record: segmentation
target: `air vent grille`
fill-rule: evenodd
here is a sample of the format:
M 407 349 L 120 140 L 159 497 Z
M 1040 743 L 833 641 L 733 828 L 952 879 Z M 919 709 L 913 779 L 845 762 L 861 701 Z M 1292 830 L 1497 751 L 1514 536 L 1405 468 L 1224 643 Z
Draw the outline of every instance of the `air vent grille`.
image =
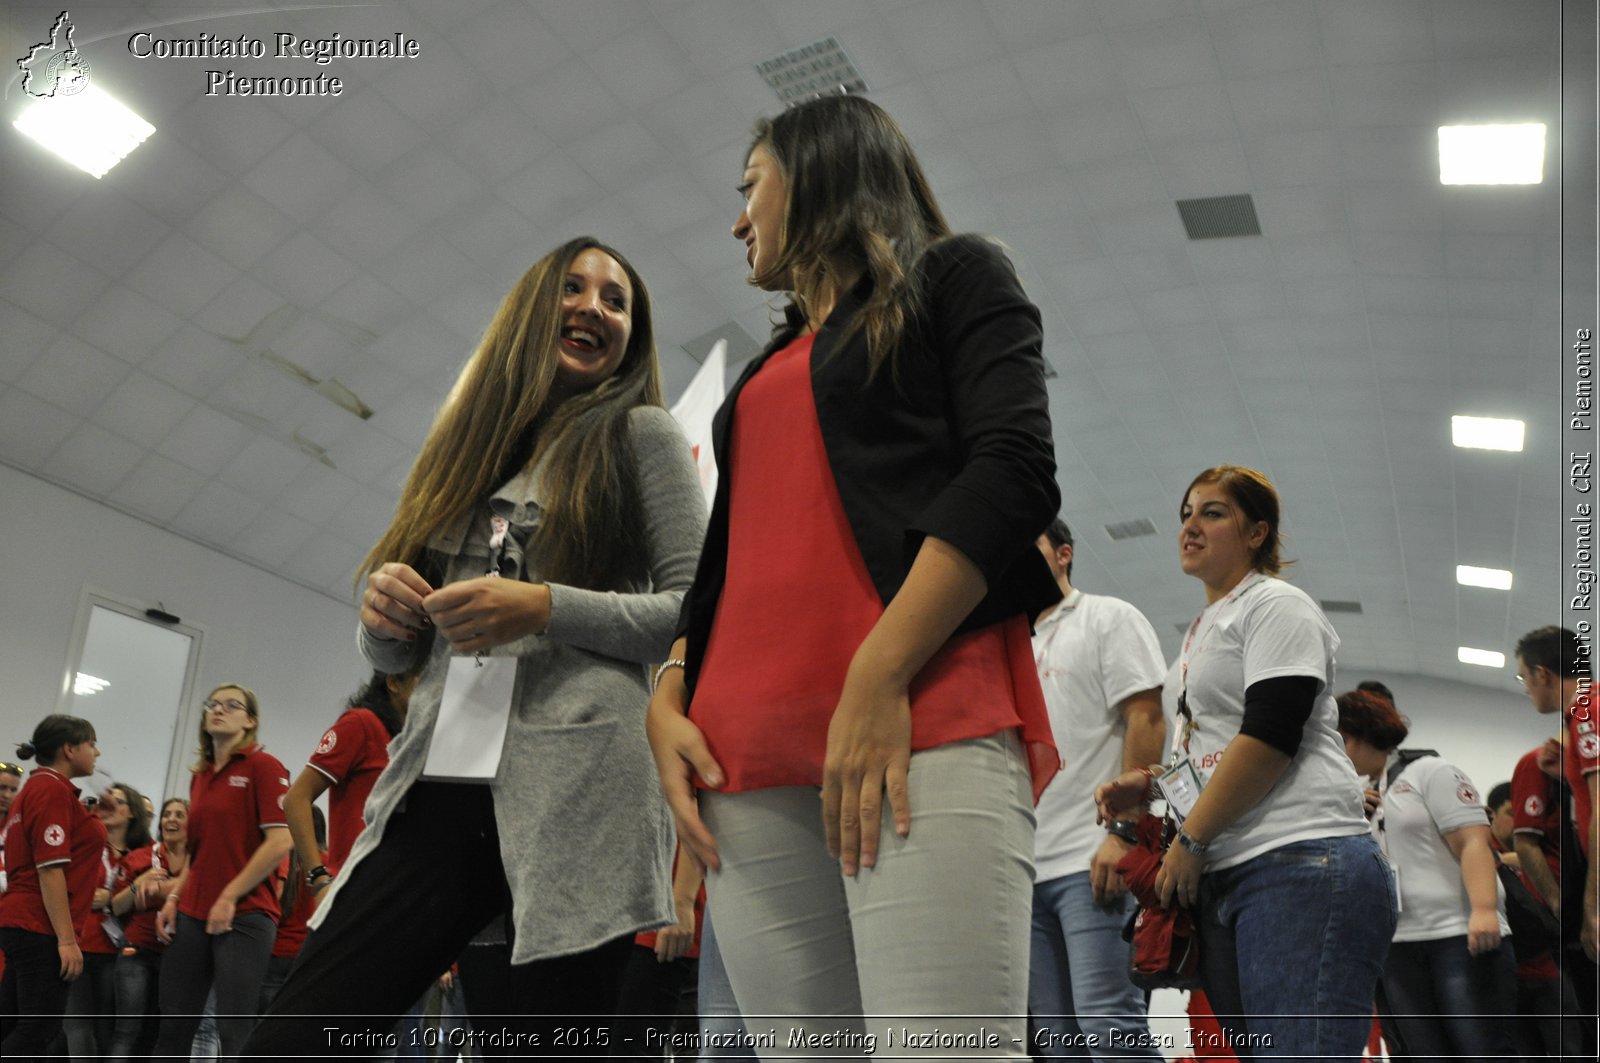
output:
M 1363 605 L 1359 601 L 1339 600 L 1320 600 L 1320 606 L 1325 613 L 1363 614 Z
M 1262 235 L 1252 198 L 1249 193 L 1175 201 L 1190 240 Z
M 1119 541 L 1156 535 L 1158 530 L 1155 524 L 1149 518 L 1141 518 L 1134 520 L 1114 523 L 1105 525 L 1105 530 L 1112 541 Z
M 845 94 L 861 95 L 869 91 L 867 84 L 836 38 L 831 36 L 817 42 L 794 49 L 762 62 L 756 63 L 754 69 L 773 90 L 781 103 L 788 105 L 822 95 Z

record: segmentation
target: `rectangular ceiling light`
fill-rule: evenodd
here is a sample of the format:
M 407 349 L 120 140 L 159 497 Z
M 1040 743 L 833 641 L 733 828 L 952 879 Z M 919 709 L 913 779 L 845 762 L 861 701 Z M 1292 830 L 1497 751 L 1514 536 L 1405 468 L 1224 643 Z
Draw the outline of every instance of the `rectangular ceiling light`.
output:
M 867 83 L 835 36 L 827 38 L 786 52 L 755 65 L 755 70 L 786 106 L 821 95 L 844 94 L 862 95 L 869 91 Z
M 1525 185 L 1541 183 L 1545 150 L 1546 125 L 1542 123 L 1442 126 L 1438 128 L 1441 185 Z
M 1452 417 L 1452 441 L 1456 447 L 1521 452 L 1524 445 L 1525 424 L 1522 420 L 1457 415 Z
M 110 94 L 91 84 L 78 93 L 34 100 L 13 123 L 14 128 L 98 180 L 153 133 L 155 128 Z
M 109 686 L 110 681 L 81 672 L 76 672 L 74 684 L 74 694 L 81 696 L 86 696 L 95 694 Z
M 1462 646 L 1458 648 L 1458 661 L 1462 663 L 1494 668 L 1503 668 L 1505 664 L 1505 655 L 1499 652 Z
M 1508 570 L 1459 565 L 1455 568 L 1458 585 L 1505 590 L 1512 588 L 1513 574 Z

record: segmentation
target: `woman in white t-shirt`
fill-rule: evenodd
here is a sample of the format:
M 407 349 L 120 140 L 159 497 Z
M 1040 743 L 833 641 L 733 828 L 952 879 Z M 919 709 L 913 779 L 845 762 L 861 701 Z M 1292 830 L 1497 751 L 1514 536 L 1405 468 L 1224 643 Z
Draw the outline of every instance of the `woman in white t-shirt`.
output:
M 1162 902 L 1192 907 L 1199 930 L 1203 986 L 1240 1058 L 1279 1056 L 1359 1060 L 1370 1027 L 1373 996 L 1395 922 L 1394 881 L 1364 818 L 1361 785 L 1342 747 L 1331 689 L 1338 636 L 1310 596 L 1275 577 L 1281 569 L 1278 496 L 1266 477 L 1252 469 L 1220 465 L 1196 476 L 1181 502 L 1180 559 L 1181 569 L 1204 585 L 1208 605 L 1189 628 L 1178 664 L 1179 715 L 1173 748 L 1169 809 L 1182 824 L 1155 880 Z M 1108 820 L 1125 815 L 1143 799 L 1160 767 L 1127 773 L 1096 791 L 1100 814 Z
M 1403 758 L 1397 748 L 1409 732 L 1407 724 L 1388 700 L 1363 691 L 1352 691 L 1337 698 L 1339 729 L 1356 770 L 1369 778 L 1381 795 L 1372 828 L 1396 872 L 1402 905 L 1382 978 L 1381 1017 L 1392 1055 L 1508 1059 L 1517 1055 L 1513 1024 L 1503 1018 L 1516 1002 L 1515 965 L 1510 949 L 1501 946 L 1509 931 L 1481 794 L 1463 772 L 1431 752 L 1415 759 Z

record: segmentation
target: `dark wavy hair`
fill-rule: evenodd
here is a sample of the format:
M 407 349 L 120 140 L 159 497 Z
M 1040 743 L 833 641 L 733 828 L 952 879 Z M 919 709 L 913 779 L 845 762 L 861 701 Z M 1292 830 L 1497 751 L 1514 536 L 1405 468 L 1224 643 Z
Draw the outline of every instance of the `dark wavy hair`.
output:
M 44 718 L 35 728 L 31 740 L 20 743 L 15 747 L 16 756 L 21 760 L 32 759 L 40 766 L 47 766 L 54 762 L 63 747 L 96 740 L 95 727 L 85 719 L 63 714 L 53 714 Z
M 388 685 L 391 674 L 375 670 L 365 684 L 347 699 L 346 708 L 365 708 L 375 714 L 391 738 L 399 733 L 404 724 L 405 712 L 394 704 Z M 399 673 L 394 677 L 403 680 L 415 679 L 428 664 L 430 655 L 425 645 L 405 672 Z M 431 637 L 431 627 L 426 637 Z
M 750 276 L 750 283 L 767 290 L 787 290 L 793 299 L 777 332 L 796 329 L 805 322 L 807 308 L 826 287 L 840 288 L 837 269 L 862 270 L 872 283 L 872 291 L 849 327 L 866 333 L 870 377 L 892 362 L 895 349 L 921 302 L 914 268 L 927 247 L 952 233 L 912 147 L 897 123 L 879 105 L 859 96 L 837 95 L 806 101 L 756 123 L 749 151 L 761 146 L 770 153 L 783 175 L 788 194 L 780 250 L 765 273 Z
M 1337 697 L 1338 715 L 1338 730 L 1343 735 L 1360 739 L 1377 749 L 1386 752 L 1395 748 L 1406 738 L 1409 732 L 1408 723 L 1388 700 L 1369 691 L 1353 690 Z
M 1281 506 L 1278 494 L 1271 482 L 1263 473 L 1248 467 L 1224 464 L 1208 468 L 1196 476 L 1184 491 L 1180 503 L 1180 516 L 1194 487 L 1203 484 L 1218 484 L 1249 523 L 1264 522 L 1268 528 L 1265 539 L 1256 549 L 1251 563 L 1257 571 L 1276 576 L 1291 562 L 1281 558 Z
M 130 819 L 126 829 L 125 842 L 126 848 L 131 851 L 142 848 L 151 843 L 150 823 L 151 815 L 146 807 L 143 794 L 135 788 L 122 782 L 113 782 L 109 788 L 121 791 L 130 811 Z

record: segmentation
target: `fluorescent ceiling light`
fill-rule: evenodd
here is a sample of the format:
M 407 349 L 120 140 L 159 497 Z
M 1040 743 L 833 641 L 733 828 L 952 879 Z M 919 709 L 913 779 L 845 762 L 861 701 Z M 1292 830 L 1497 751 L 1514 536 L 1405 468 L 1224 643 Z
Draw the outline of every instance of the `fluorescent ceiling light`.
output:
M 108 93 L 91 84 L 78 93 L 34 100 L 12 124 L 16 129 L 72 164 L 99 179 L 155 131 L 153 126 Z
M 74 687 L 74 694 L 82 696 L 86 696 L 98 693 L 109 685 L 109 681 L 78 671 L 75 678 Z
M 1542 123 L 1442 126 L 1438 129 L 1441 185 L 1528 185 L 1541 183 L 1544 157 L 1546 126 Z
M 1456 576 L 1459 585 L 1493 589 L 1508 590 L 1512 587 L 1513 575 L 1509 570 L 1457 565 Z
M 1452 417 L 1452 440 L 1456 447 L 1522 452 L 1524 443 L 1525 424 L 1522 420 L 1479 417 L 1457 415 Z
M 1494 668 L 1503 668 L 1505 664 L 1505 655 L 1499 652 L 1468 647 L 1458 647 L 1458 661 L 1462 663 Z

